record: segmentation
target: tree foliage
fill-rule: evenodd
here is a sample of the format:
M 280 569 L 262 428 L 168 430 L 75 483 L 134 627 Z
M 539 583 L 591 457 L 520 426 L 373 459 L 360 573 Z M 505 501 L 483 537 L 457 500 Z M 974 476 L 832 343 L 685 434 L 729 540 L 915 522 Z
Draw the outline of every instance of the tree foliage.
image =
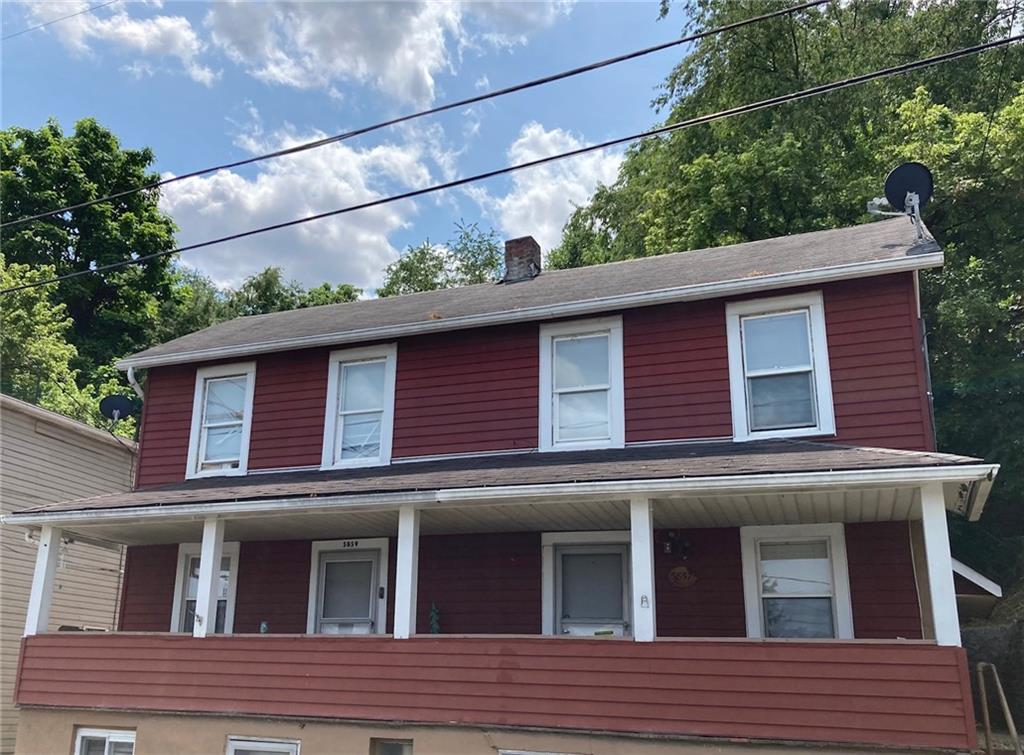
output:
M 1024 535 L 1024 432 L 1024 228 L 1019 211 L 1024 204 L 1024 51 L 1019 46 L 681 131 L 663 139 L 644 142 L 629 151 L 614 185 L 599 187 L 591 201 L 573 213 L 548 264 L 569 267 L 692 249 L 866 222 L 865 201 L 879 195 L 887 170 L 908 159 L 928 163 L 936 177 L 936 197 L 925 211 L 925 220 L 947 254 L 943 271 L 922 275 L 923 314 L 928 325 L 938 438 L 941 450 L 978 456 L 1003 465 L 981 528 L 958 527 L 957 548 L 969 553 L 973 563 L 1007 575 L 1022 567 L 999 555 L 1024 553 L 1020 539 L 1006 547 L 1008 534 Z M 853 0 L 782 17 L 702 40 L 671 72 L 654 104 L 673 122 L 998 38 L 1010 29 L 1011 10 L 991 0 L 966 3 L 953 0 Z M 696 0 L 683 4 L 693 27 L 718 26 L 778 8 L 771 0 Z M 1005 546 L 992 548 L 992 532 Z
M 434 245 L 428 240 L 408 249 L 401 258 L 386 268 L 384 284 L 377 289 L 378 296 L 386 297 L 495 281 L 500 277 L 503 262 L 501 247 L 496 232 L 492 229 L 483 232 L 476 223 L 460 223 L 455 225 L 455 236 L 444 245 Z
M 158 176 L 149 170 L 155 158 L 150 149 L 123 149 L 115 135 L 92 119 L 78 121 L 73 134 L 66 135 L 53 119 L 37 130 L 14 126 L 0 132 L 0 217 L 4 222 L 79 203 L 157 180 Z M 7 261 L 37 267 L 48 266 L 54 274 L 64 274 L 172 249 L 174 224 L 157 206 L 157 191 L 145 191 L 126 195 L 112 202 L 70 211 L 59 216 L 5 229 L 0 238 Z M 67 337 L 76 350 L 72 363 L 81 381 L 119 357 L 149 345 L 158 317 L 158 301 L 170 295 L 169 257 L 160 257 L 150 262 L 68 280 L 54 287 L 51 300 L 63 303 L 71 323 Z

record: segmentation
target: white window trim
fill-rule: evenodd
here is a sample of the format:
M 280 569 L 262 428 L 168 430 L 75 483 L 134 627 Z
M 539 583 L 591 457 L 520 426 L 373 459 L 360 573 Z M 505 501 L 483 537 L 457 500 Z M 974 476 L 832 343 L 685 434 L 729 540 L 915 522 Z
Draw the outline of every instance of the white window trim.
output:
M 332 351 L 330 355 L 321 466 L 321 470 L 353 468 L 388 465 L 391 461 L 394 416 L 395 388 L 397 361 L 397 344 L 391 343 L 376 346 Z M 372 459 L 355 459 L 335 461 L 335 443 L 341 385 L 340 376 L 340 364 L 381 359 L 385 361 L 385 379 L 380 439 L 380 456 Z
M 243 475 L 247 473 L 250 434 L 252 421 L 256 366 L 255 361 L 245 362 L 197 368 L 196 373 L 186 475 L 186 479 L 206 477 Z M 201 470 L 201 461 L 199 455 L 205 381 L 228 376 L 245 375 L 247 380 L 239 455 L 239 467 L 234 469 Z
M 188 559 L 201 556 L 202 543 L 183 543 L 179 545 L 170 631 L 174 633 L 181 633 L 180 625 L 183 614 L 184 590 L 185 592 L 184 573 Z M 222 557 L 230 558 L 228 589 L 225 617 L 224 634 L 229 634 L 233 632 L 233 627 L 239 560 L 240 542 L 223 542 Z
M 555 451 L 603 448 L 623 448 L 625 444 L 623 344 L 623 329 L 621 316 L 594 318 L 540 325 L 540 349 L 539 372 L 540 377 L 539 406 L 539 451 Z M 554 443 L 553 381 L 554 375 L 553 345 L 554 339 L 559 337 L 596 335 L 608 333 L 609 375 L 609 440 L 562 442 Z
M 829 365 L 823 298 L 820 290 L 792 295 L 732 302 L 726 305 L 726 314 L 731 404 L 734 440 L 743 441 L 770 438 L 835 435 L 835 425 L 831 379 Z M 808 310 L 809 316 L 811 355 L 815 386 L 817 426 L 757 431 L 749 429 L 747 398 L 747 382 L 745 377 L 742 342 L 741 319 L 746 316 L 780 314 L 792 310 Z
M 319 567 L 320 557 L 323 552 L 338 551 L 379 550 L 379 587 L 384 587 L 383 591 L 379 591 L 375 625 L 371 634 L 386 634 L 387 614 L 387 596 L 389 581 L 388 567 L 390 538 L 378 538 L 344 539 L 321 541 L 313 541 L 311 550 L 310 573 L 308 595 L 307 622 L 307 634 L 316 634 L 317 614 L 319 591 Z
M 606 531 L 590 531 L 542 533 L 542 635 L 556 635 L 555 599 L 556 593 L 556 581 L 555 546 L 603 545 L 624 545 L 631 548 L 631 534 L 629 530 L 610 530 Z M 632 584 L 631 575 L 627 572 L 624 577 L 627 588 L 626 606 L 630 614 L 628 621 L 632 626 L 631 601 L 628 594 Z M 627 551 L 626 565 L 627 571 L 632 565 Z
M 845 529 L 842 523 L 823 524 L 750 526 L 740 528 L 743 579 L 747 634 L 748 638 L 763 638 L 762 601 L 758 571 L 759 556 L 758 547 L 759 542 L 788 541 L 807 539 L 828 539 L 833 581 L 833 598 L 835 639 L 854 639 L 852 607 L 849 583 L 849 574 L 845 542 Z
M 129 743 L 135 744 L 136 740 L 136 732 L 133 730 L 117 730 L 88 728 L 76 729 L 76 734 L 74 755 L 82 755 L 82 740 L 87 737 L 96 738 L 104 738 L 108 744 L 112 742 Z
M 301 740 L 287 739 L 281 739 L 262 737 L 251 737 L 230 735 L 228 739 L 226 755 L 235 755 L 238 748 L 255 751 L 278 752 L 284 749 L 290 749 L 291 755 L 300 755 L 301 749 Z

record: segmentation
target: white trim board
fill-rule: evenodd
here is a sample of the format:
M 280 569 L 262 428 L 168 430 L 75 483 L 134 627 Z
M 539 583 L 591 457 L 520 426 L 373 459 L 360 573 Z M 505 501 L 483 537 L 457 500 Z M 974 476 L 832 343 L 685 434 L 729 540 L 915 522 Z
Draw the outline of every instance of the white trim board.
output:
M 325 552 L 342 551 L 379 550 L 378 587 L 378 593 L 376 619 L 372 634 L 385 634 L 387 621 L 387 594 L 389 582 L 389 538 L 356 538 L 314 541 L 311 547 L 310 570 L 308 594 L 306 631 L 310 634 L 316 634 L 317 613 L 319 598 L 319 563 L 321 554 Z
M 192 557 L 201 557 L 202 543 L 179 543 L 176 572 L 170 627 L 169 631 L 175 633 L 182 633 L 180 627 L 184 597 L 184 574 L 187 560 Z M 228 593 L 226 607 L 224 633 L 229 634 L 233 632 L 234 617 L 239 561 L 240 543 L 224 541 L 222 548 L 222 557 L 230 558 Z
M 842 280 L 937 267 L 943 265 L 943 252 L 932 252 L 901 257 L 724 281 L 602 297 L 587 300 L 498 312 L 345 331 L 188 351 L 162 355 L 127 357 L 115 363 L 120 370 L 197 362 L 320 346 L 332 346 L 511 323 L 590 315 L 627 308 L 722 297 L 789 287 L 813 285 Z
M 952 568 L 954 573 L 959 575 L 998 598 L 1003 597 L 1003 592 L 1001 586 L 962 562 L 954 558 L 952 561 Z
M 69 511 L 41 511 L 0 517 L 0 522 L 7 524 L 70 526 L 83 523 L 165 521 L 187 520 L 212 515 L 233 517 L 256 516 L 286 512 L 394 510 L 401 505 L 411 504 L 426 508 L 467 505 L 482 501 L 489 505 L 504 502 L 514 503 L 526 499 L 551 499 L 552 504 L 565 497 L 599 497 L 620 496 L 625 500 L 634 494 L 646 494 L 650 497 L 729 492 L 805 492 L 809 490 L 886 485 L 915 486 L 932 482 L 953 482 L 970 483 L 994 479 L 1000 466 L 995 464 L 972 464 L 941 467 L 916 467 L 751 475 L 728 475 L 708 477 L 520 485 L 352 495 L 324 495 L 316 498 L 298 497 L 159 506 L 146 506 Z

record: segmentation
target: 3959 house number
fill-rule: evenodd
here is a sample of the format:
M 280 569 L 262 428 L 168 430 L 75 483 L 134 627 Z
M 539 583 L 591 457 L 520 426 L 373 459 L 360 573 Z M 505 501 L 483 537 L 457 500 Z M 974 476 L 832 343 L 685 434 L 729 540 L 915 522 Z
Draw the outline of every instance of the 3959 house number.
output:
M 343 540 L 340 547 L 344 549 L 347 548 L 356 548 L 360 545 L 358 540 Z

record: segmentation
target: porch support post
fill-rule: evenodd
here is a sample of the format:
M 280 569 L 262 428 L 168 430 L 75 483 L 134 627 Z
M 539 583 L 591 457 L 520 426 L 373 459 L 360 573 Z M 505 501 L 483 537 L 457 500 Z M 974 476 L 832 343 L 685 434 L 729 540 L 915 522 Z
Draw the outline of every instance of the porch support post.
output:
M 416 633 L 418 570 L 418 554 L 420 519 L 420 511 L 412 505 L 403 505 L 399 510 L 396 569 L 394 623 L 393 636 L 397 639 L 407 639 Z
M 40 531 L 32 584 L 29 599 L 24 632 L 25 637 L 47 631 L 60 546 L 62 530 L 47 526 L 43 526 Z
M 939 645 L 960 646 L 961 639 L 955 593 L 949 537 L 942 484 L 937 482 L 923 485 L 920 490 L 922 513 L 922 526 L 928 585 L 936 640 Z
M 214 517 L 205 519 L 201 548 L 195 619 L 193 629 L 193 636 L 199 638 L 214 634 L 216 630 L 216 623 L 224 533 L 224 520 Z
M 647 497 L 639 496 L 631 499 L 630 504 L 631 538 L 632 616 L 634 641 L 653 642 L 657 635 L 656 624 L 654 569 L 653 504 Z

